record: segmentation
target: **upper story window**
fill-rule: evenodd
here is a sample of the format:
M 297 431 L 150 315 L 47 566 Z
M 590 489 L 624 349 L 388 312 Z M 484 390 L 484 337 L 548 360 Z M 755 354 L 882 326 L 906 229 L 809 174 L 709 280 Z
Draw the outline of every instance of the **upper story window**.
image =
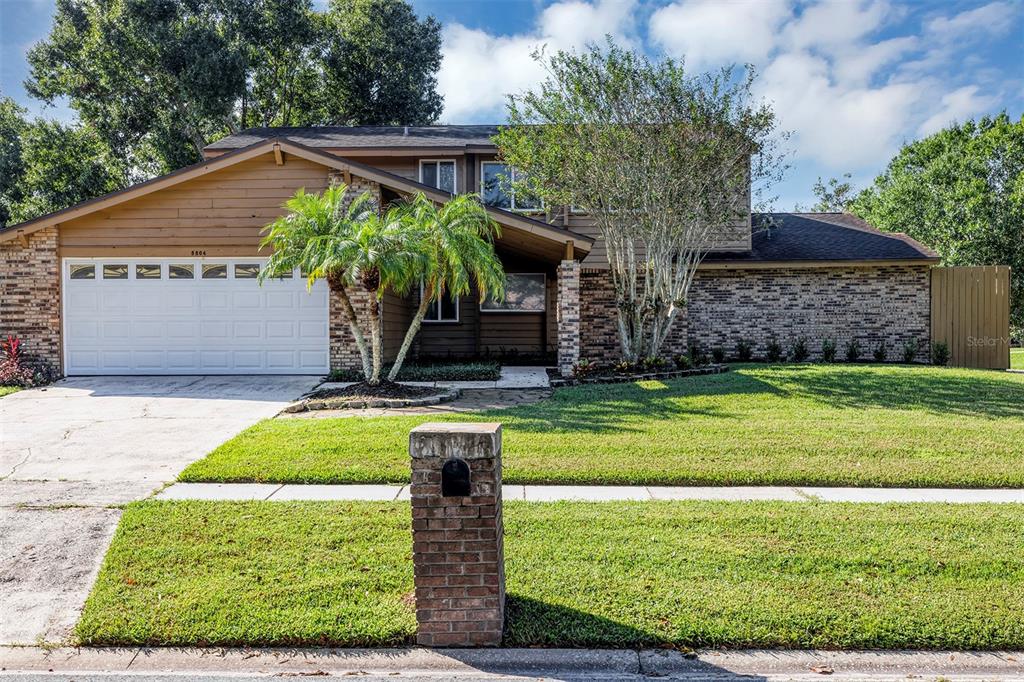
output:
M 455 194 L 456 189 L 456 168 L 454 160 L 420 160 L 420 183 Z
M 531 211 L 540 210 L 543 206 L 542 202 L 515 190 L 510 184 L 523 179 L 523 175 L 507 164 L 496 162 L 483 162 L 481 166 L 481 194 L 485 204 L 506 209 L 520 211 Z

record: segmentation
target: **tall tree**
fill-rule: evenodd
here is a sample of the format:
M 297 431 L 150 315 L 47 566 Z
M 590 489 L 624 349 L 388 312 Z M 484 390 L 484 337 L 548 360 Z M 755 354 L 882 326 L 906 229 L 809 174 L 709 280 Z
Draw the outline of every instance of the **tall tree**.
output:
M 419 21 L 405 0 L 337 0 L 327 13 L 315 12 L 310 0 L 59 0 L 50 34 L 28 52 L 31 75 L 26 85 L 31 95 L 47 101 L 66 96 L 82 121 L 97 131 L 113 149 L 149 173 L 165 171 L 200 160 L 203 145 L 246 126 L 312 125 L 333 122 L 356 124 L 433 122 L 441 108 L 434 75 L 440 64 L 439 24 L 432 18 Z
M 954 125 L 923 139 L 905 145 L 873 184 L 858 195 L 851 207 L 851 211 L 882 229 L 906 233 L 935 249 L 946 265 L 1011 265 L 1011 324 L 1018 335 L 1024 334 L 1024 116 L 1014 122 L 1005 113 Z
M 77 124 L 70 125 L 39 119 L 25 127 L 21 141 L 23 172 L 19 179 L 20 195 L 11 212 L 11 222 L 25 221 L 125 187 L 131 180 L 128 167 L 123 160 L 113 153 L 99 134 L 88 126 Z
M 22 177 L 24 172 L 24 165 L 22 155 L 22 137 L 28 124 L 24 117 L 26 111 L 17 105 L 11 98 L 0 96 L 0 229 L 10 221 L 13 208 L 20 202 L 23 195 Z
M 329 29 L 325 72 L 328 94 L 327 113 L 331 122 L 342 125 L 425 125 L 435 122 L 442 110 L 443 100 L 437 89 L 436 75 L 441 63 L 440 25 L 431 15 L 421 22 L 405 0 L 332 0 L 326 17 Z
M 551 205 L 580 207 L 593 217 L 605 242 L 616 299 L 618 329 L 623 357 L 630 361 L 656 356 L 686 302 L 694 274 L 705 254 L 749 212 L 748 191 L 776 178 L 782 168 L 774 151 L 775 116 L 769 106 L 751 101 L 752 72 L 739 77 L 728 70 L 715 74 L 692 76 L 675 60 L 653 61 L 609 43 L 604 47 L 592 46 L 581 54 L 560 52 L 548 58 L 538 54 L 547 70 L 547 78 L 536 90 L 509 98 L 508 125 L 496 138 L 502 156 L 525 175 L 522 188 Z
M 851 173 L 845 173 L 842 180 L 833 176 L 827 182 L 823 182 L 820 175 L 811 190 L 816 198 L 816 202 L 810 209 L 815 212 L 843 212 L 847 210 L 855 197 L 855 193 L 852 185 L 849 181 L 851 177 Z

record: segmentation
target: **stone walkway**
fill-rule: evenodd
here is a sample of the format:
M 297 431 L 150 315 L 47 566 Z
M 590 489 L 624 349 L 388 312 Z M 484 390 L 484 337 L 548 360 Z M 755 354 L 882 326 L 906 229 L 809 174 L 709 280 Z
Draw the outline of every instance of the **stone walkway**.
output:
M 757 501 L 761 500 L 884 503 L 898 502 L 981 503 L 1024 503 L 1024 489 L 943 489 L 755 486 L 715 487 L 651 486 L 577 486 L 505 485 L 502 491 L 503 499 L 539 502 L 569 500 L 607 502 L 620 501 L 687 500 Z M 409 499 L 408 485 L 251 484 L 177 483 L 156 494 L 157 499 L 174 500 L 195 499 L 233 501 L 268 500 L 279 501 L 311 500 L 316 501 L 396 501 Z
M 415 386 L 455 388 L 460 389 L 526 389 L 549 388 L 550 383 L 546 368 L 542 366 L 502 366 L 500 372 L 500 378 L 495 381 L 407 381 L 400 381 L 399 383 Z M 317 389 L 343 388 L 352 384 L 352 382 L 324 382 Z

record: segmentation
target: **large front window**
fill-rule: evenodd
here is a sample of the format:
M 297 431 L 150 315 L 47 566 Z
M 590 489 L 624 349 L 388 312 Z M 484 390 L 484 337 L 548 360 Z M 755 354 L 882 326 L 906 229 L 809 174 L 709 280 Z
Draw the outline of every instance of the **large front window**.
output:
M 511 210 L 526 211 L 534 211 L 542 208 L 542 203 L 535 198 L 527 196 L 524 192 L 515 190 L 512 184 L 524 180 L 524 175 L 507 164 L 495 162 L 483 162 L 481 166 L 481 192 L 484 203 L 488 205 Z
M 486 299 L 481 302 L 480 309 L 485 312 L 501 312 L 534 313 L 545 311 L 546 278 L 544 274 L 507 273 L 506 277 L 505 298 L 501 301 Z
M 456 173 L 455 162 L 452 160 L 422 160 L 420 163 L 420 183 L 455 194 L 456 189 Z

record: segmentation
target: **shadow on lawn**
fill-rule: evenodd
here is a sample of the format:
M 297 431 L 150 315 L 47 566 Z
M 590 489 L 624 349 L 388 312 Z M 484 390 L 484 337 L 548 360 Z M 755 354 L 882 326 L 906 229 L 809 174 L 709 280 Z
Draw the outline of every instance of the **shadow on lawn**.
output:
M 482 417 L 494 417 L 503 422 L 514 419 L 514 429 L 529 432 L 549 432 L 553 430 L 568 432 L 618 432 L 643 431 L 651 421 L 707 417 L 722 419 L 739 419 L 743 416 L 699 399 L 735 395 L 783 395 L 784 391 L 760 379 L 739 372 L 662 382 L 658 381 L 624 384 L 605 384 L 577 387 L 558 392 L 549 400 L 539 403 L 483 413 Z
M 874 368 L 862 367 L 830 367 L 828 372 L 812 367 L 786 369 L 799 371 L 786 377 L 791 384 L 786 387 L 789 394 L 809 398 L 828 405 L 846 408 L 878 408 L 894 410 L 922 409 L 936 413 L 989 418 L 1024 417 L 1024 381 L 1015 381 L 1005 376 L 978 371 L 966 374 L 940 368 L 891 367 Z

